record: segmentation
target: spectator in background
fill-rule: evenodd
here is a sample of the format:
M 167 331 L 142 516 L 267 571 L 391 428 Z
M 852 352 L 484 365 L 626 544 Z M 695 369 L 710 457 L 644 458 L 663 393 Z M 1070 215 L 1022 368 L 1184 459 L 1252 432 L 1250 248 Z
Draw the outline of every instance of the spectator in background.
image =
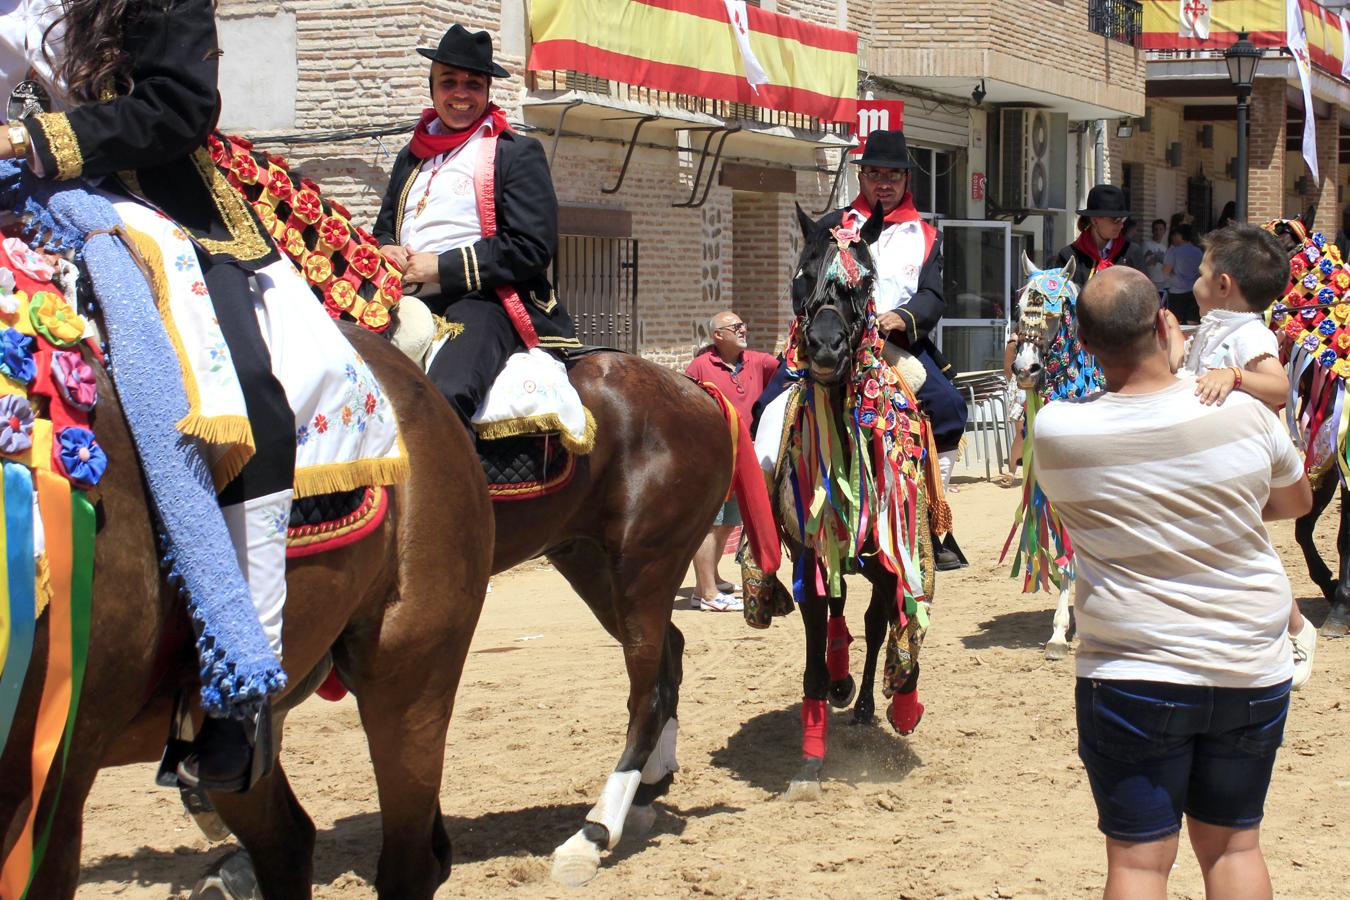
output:
M 722 392 L 748 426 L 752 420 L 753 406 L 778 368 L 779 360 L 771 354 L 748 349 L 747 329 L 740 316 L 731 311 L 723 311 L 709 319 L 709 330 L 712 343 L 697 354 L 686 370 L 686 375 L 700 382 L 710 382 Z M 700 609 L 721 612 L 742 610 L 742 601 L 734 595 L 737 586 L 720 578 L 718 565 L 728 539 L 736 526 L 742 524 L 736 499 L 733 495 L 724 504 L 693 560 L 696 579 L 695 601 Z
M 1215 227 L 1216 230 L 1224 228 L 1236 222 L 1235 205 L 1235 201 L 1228 201 L 1223 207 Z
M 1286 634 L 1292 590 L 1263 522 L 1305 514 L 1312 495 L 1288 431 L 1265 405 L 1246 393 L 1232 393 L 1223 405 L 1206 405 L 1195 393 L 1194 382 L 1171 373 L 1167 313 L 1158 309 L 1151 285 L 1144 276 L 1118 267 L 1091 281 L 1078 302 L 1080 340 L 1103 368 L 1107 391 L 1081 401 L 1057 401 L 1036 417 L 1036 474 L 1074 541 L 1078 569 L 1075 600 L 1080 646 L 1076 656 L 1078 744 L 1107 844 L 1106 900 L 1164 900 L 1177 851 L 1183 815 L 1209 898 L 1268 900 L 1273 890 L 1259 841 L 1265 799 L 1287 719 L 1293 662 Z
M 1200 318 L 1198 308 L 1193 291 L 1195 282 L 1199 277 L 1199 267 L 1204 255 L 1202 250 L 1194 243 L 1194 233 L 1191 225 L 1183 224 L 1173 228 L 1169 236 L 1170 245 L 1164 258 L 1163 272 L 1166 279 L 1167 298 L 1166 305 L 1181 325 L 1198 325 Z
M 1166 279 L 1163 273 L 1164 261 L 1167 249 L 1166 239 L 1168 230 L 1166 221 L 1160 218 L 1153 220 L 1151 227 L 1151 237 L 1143 243 L 1144 253 L 1145 271 L 1153 283 L 1161 299 L 1166 289 Z
M 1350 251 L 1350 207 L 1346 207 L 1342 212 L 1341 226 L 1335 238 L 1335 243 L 1339 250 L 1343 260 L 1346 259 L 1347 251 Z

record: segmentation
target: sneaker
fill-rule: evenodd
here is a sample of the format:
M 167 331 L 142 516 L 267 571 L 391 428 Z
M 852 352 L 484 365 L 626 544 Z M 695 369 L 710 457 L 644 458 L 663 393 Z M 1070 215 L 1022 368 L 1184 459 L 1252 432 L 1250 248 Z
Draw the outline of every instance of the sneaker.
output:
M 728 594 L 719 592 L 714 598 L 699 598 L 699 608 L 705 611 L 726 612 L 743 611 L 743 604 L 740 599 Z
M 1303 628 L 1298 635 L 1289 634 L 1294 660 L 1294 673 L 1291 686 L 1291 690 L 1299 690 L 1311 677 L 1316 643 L 1317 631 L 1310 621 L 1305 618 Z

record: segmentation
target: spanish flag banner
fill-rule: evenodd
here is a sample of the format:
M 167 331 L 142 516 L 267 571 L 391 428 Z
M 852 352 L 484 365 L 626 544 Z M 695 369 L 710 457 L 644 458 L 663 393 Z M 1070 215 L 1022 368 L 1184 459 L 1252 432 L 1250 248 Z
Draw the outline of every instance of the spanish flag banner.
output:
M 735 21 L 724 0 L 533 0 L 530 13 L 532 41 L 529 65 L 531 71 L 570 70 L 609 80 L 680 94 L 701 96 L 811 116 L 830 122 L 853 122 L 857 103 L 857 34 L 746 6 L 744 22 Z M 756 60 L 763 72 L 746 72 L 746 59 Z M 753 87 L 746 75 L 768 78 Z M 745 40 L 752 53 L 742 53 Z
M 1239 32 L 1248 32 L 1251 41 L 1259 47 L 1276 48 L 1289 46 L 1288 7 L 1296 3 L 1302 18 L 1307 44 L 1307 56 L 1312 65 L 1334 75 L 1341 75 L 1346 53 L 1339 15 L 1309 0 L 1209 0 L 1144 0 L 1142 48 L 1148 50 L 1224 50 L 1234 42 Z M 1204 37 L 1188 23 L 1205 20 Z

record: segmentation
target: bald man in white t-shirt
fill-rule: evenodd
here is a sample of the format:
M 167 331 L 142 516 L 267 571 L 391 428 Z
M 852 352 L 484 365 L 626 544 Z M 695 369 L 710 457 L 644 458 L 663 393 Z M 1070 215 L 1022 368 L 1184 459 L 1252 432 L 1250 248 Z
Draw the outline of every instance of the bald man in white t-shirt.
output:
M 1108 389 L 1088 400 L 1052 402 L 1037 416 L 1034 435 L 1036 475 L 1074 541 L 1077 572 L 1075 607 L 1079 638 L 1076 698 L 1080 755 L 1087 770 L 1108 852 L 1107 898 L 1164 897 L 1184 813 L 1209 897 L 1270 897 L 1270 880 L 1259 846 L 1259 826 L 1277 748 L 1282 739 L 1293 667 L 1286 631 L 1291 594 L 1289 582 L 1262 521 L 1299 516 L 1311 507 L 1311 492 L 1288 432 L 1266 406 L 1246 394 L 1232 394 L 1222 406 L 1205 406 L 1195 394 L 1194 382 L 1171 373 L 1167 324 L 1148 277 L 1132 269 L 1114 266 L 1090 280 L 1079 302 L 1079 338 L 1102 366 Z

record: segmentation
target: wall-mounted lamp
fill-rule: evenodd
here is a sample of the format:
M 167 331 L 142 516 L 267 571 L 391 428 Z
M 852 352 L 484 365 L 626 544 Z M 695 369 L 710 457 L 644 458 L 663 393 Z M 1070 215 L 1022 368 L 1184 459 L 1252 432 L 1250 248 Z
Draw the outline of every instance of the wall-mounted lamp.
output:
M 987 95 L 984 78 L 983 77 L 971 93 L 971 99 L 976 106 L 980 106 Z
M 1119 121 L 1116 128 L 1116 136 L 1121 139 L 1127 139 L 1132 137 L 1134 132 L 1134 126 L 1131 120 L 1127 118 Z

